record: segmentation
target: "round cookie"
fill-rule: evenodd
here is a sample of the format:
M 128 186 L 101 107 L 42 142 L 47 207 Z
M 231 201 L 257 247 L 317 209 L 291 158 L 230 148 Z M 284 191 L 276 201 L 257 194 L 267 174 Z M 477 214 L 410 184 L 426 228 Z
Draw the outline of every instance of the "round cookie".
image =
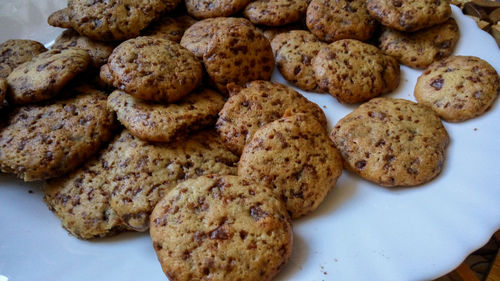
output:
M 111 236 L 120 232 L 127 230 L 127 226 L 123 223 L 121 219 L 111 207 L 109 202 L 111 194 L 109 172 L 115 163 L 113 161 L 116 151 L 116 141 L 113 141 L 106 149 L 100 152 L 99 156 L 89 161 L 83 166 L 72 172 L 56 179 L 48 180 L 43 189 L 44 199 L 49 208 L 61 221 L 64 228 L 73 235 L 81 239 L 91 239 L 101 237 Z
M 217 30 L 217 26 L 220 22 L 225 21 L 225 18 L 208 18 L 203 20 L 202 20 L 195 23 L 188 28 L 187 28 L 182 37 L 180 43 L 183 47 L 189 50 L 199 59 L 203 59 L 203 56 L 207 50 L 210 40 L 213 36 L 216 30 Z
M 108 64 L 101 67 L 101 78 L 105 81 L 112 81 L 112 85 L 138 98 L 150 101 L 165 102 L 169 103 L 177 101 L 197 87 L 201 80 L 202 76 L 202 68 L 201 64 L 192 53 L 175 42 L 161 38 L 145 36 L 127 40 L 114 49 L 108 60 Z
M 317 208 L 335 184 L 342 171 L 342 159 L 334 144 L 329 138 L 325 129 L 312 115 L 300 114 L 287 116 L 267 124 L 255 132 L 251 139 L 245 146 L 238 167 L 238 175 L 250 181 L 254 181 L 259 184 L 267 186 L 283 200 L 292 218 L 297 218 L 307 215 Z
M 9 97 L 13 104 L 25 104 L 37 102 L 49 99 L 57 95 L 64 86 L 78 74 L 84 71 L 90 63 L 90 57 L 87 51 L 77 48 L 71 48 L 63 50 L 51 50 L 40 54 L 34 57 L 29 61 L 17 67 L 7 78 L 8 83 L 10 88 L 9 93 Z
M 224 100 L 220 94 L 208 89 L 201 89 L 193 92 L 176 104 L 165 105 L 149 103 L 145 101 L 138 99 L 119 90 L 114 91 L 108 98 L 108 106 L 116 112 L 117 118 L 130 132 L 133 135 L 144 140 L 159 142 L 168 142 L 177 139 L 184 138 L 189 132 L 194 131 L 215 123 L 218 113 L 222 108 L 224 104 Z
M 102 143 L 110 140 L 115 123 L 113 112 L 106 107 L 106 95 L 100 91 L 88 88 L 69 89 L 75 97 L 70 98 L 46 105 L 35 105 L 19 107 L 9 115 L 8 123 L 0 132 L 0 167 L 3 172 L 15 174 L 26 181 L 42 180 L 63 175 L 77 167 L 96 152 Z
M 374 32 L 377 26 L 377 22 L 368 12 L 366 8 L 366 0 L 312 0 L 307 9 L 306 22 L 307 26 L 311 32 L 324 42 L 331 42 L 343 39 L 355 39 L 363 41 L 368 40 Z
M 288 111 L 296 113 L 305 113 L 313 115 L 325 128 L 327 123 L 325 115 L 319 106 L 311 102 L 299 93 L 289 87 L 275 82 L 263 81 L 252 81 L 243 88 L 237 87 L 230 87 L 230 96 L 223 108 L 219 113 L 219 118 L 216 124 L 217 131 L 228 148 L 235 153 L 239 155 L 241 154 L 245 145 L 252 137 L 255 132 L 264 125 L 280 118 Z
M 6 106 L 6 95 L 8 87 L 7 82 L 4 78 L 0 78 L 0 109 Z
M 250 23 L 242 25 L 241 20 L 235 20 L 225 24 L 224 28 L 218 29 L 210 40 L 206 52 L 203 56 L 203 60 L 205 68 L 211 79 L 222 93 L 227 93 L 226 86 L 230 83 L 241 85 L 254 80 L 270 80 L 274 67 L 274 56 L 269 42 L 262 33 L 258 32 Z
M 159 0 L 137 1 L 124 1 L 118 0 L 100 1 L 72 0 L 68 2 L 67 12 L 69 16 L 71 27 L 81 34 L 95 40 L 106 41 L 111 41 L 124 40 L 138 36 L 141 30 L 145 28 L 163 13 L 174 9 L 181 1 L 179 0 Z
M 149 226 L 149 216 L 157 202 L 178 184 L 184 180 L 210 174 L 233 175 L 237 174 L 237 163 L 240 158 L 228 151 L 214 130 L 206 130 L 195 133 L 186 139 L 171 143 L 154 143 L 143 141 L 133 136 L 127 131 L 123 132 L 118 141 L 114 170 L 110 171 L 112 193 L 110 202 L 112 207 L 127 225 L 131 228 L 138 231 L 146 231 Z
M 460 35 L 457 23 L 453 18 L 449 18 L 446 22 L 412 33 L 406 33 L 386 28 L 381 35 L 379 39 L 379 48 L 386 54 L 395 57 L 400 63 L 415 68 L 425 68 L 433 62 L 451 55 Z
M 380 0 L 367 0 L 366 3 L 368 11 L 374 18 L 381 22 L 381 24 L 400 31 L 412 32 L 438 24 L 447 20 L 451 15 L 450 0 Z
M 279 34 L 270 42 L 274 51 L 277 68 L 286 80 L 305 91 L 318 91 L 320 90 L 316 81 L 314 71 L 312 65 L 312 60 L 323 47 L 327 46 L 327 44 L 319 40 L 310 32 L 303 30 L 295 30 Z
M 169 40 L 179 43 L 186 29 L 187 29 L 197 21 L 191 17 L 186 15 L 172 17 L 168 16 L 164 16 L 157 21 L 152 23 L 147 29 L 143 31 L 143 35 L 150 36 L 155 36 Z
M 170 281 L 193 280 L 271 280 L 288 262 L 292 248 L 292 228 L 289 217 L 282 203 L 265 187 L 251 183 L 235 176 L 206 176 L 193 180 L 189 180 L 179 185 L 162 199 L 155 208 L 151 217 L 151 225 L 150 234 L 153 241 L 153 245 L 164 272 Z
M 298 21 L 305 15 L 308 5 L 308 0 L 259 0 L 251 2 L 247 5 L 242 14 L 254 24 L 270 26 L 281 26 Z
M 487 62 L 477 57 L 465 56 L 452 56 L 443 60 L 435 62 L 428 67 L 418 79 L 415 88 L 414 93 L 416 100 L 420 103 L 429 107 L 443 119 L 450 122 L 461 122 L 482 115 L 493 103 L 499 94 L 500 88 L 499 84 L 500 82 L 499 77 L 495 69 Z
M 188 14 L 196 18 L 202 19 L 209 18 L 222 17 L 226 17 L 236 13 L 244 8 L 251 0 L 186 0 L 185 2 Z
M 18 66 L 30 60 L 34 57 L 41 53 L 45 52 L 47 50 L 44 45 L 36 41 L 30 40 L 13 39 L 3 42 L 0 46 L 0 78 L 7 78 L 10 73 Z
M 72 47 L 76 47 L 85 50 L 89 53 L 91 61 L 91 66 L 98 69 L 104 64 L 106 64 L 109 56 L 112 52 L 115 47 L 115 45 L 111 43 L 91 40 L 90 38 L 81 35 L 72 29 L 68 29 L 63 32 L 55 41 L 51 48 L 59 50 L 67 49 Z
M 387 98 L 375 98 L 361 105 L 337 123 L 331 133 L 331 137 L 344 160 L 345 167 L 363 178 L 383 186 L 413 186 L 425 183 L 436 177 L 441 171 L 445 158 L 445 149 L 449 141 L 448 135 L 440 119 L 430 108 L 407 100 Z
M 334 96 L 339 102 L 349 104 L 362 102 L 383 94 L 388 93 L 395 89 L 399 85 L 400 71 L 398 62 L 392 57 L 385 55 L 377 47 L 352 39 L 344 39 L 332 43 L 321 50 L 312 62 L 312 66 L 315 73 L 316 80 L 320 88 Z

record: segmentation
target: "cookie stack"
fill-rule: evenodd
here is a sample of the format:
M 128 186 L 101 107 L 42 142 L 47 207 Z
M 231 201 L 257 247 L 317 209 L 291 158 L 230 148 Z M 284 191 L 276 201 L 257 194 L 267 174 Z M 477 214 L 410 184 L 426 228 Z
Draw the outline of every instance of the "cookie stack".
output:
M 316 210 L 336 183 L 344 167 L 365 179 L 383 186 L 416 186 L 430 181 L 441 172 L 450 138 L 441 121 L 462 121 L 480 115 L 491 106 L 499 90 L 498 73 L 484 61 L 471 57 L 449 57 L 459 36 L 458 27 L 450 12 L 449 1 L 317 0 L 214 1 L 186 0 L 182 6 L 178 0 L 140 2 L 72 0 L 66 8 L 53 13 L 48 20 L 51 25 L 67 28 L 48 51 L 38 42 L 11 39 L 0 46 L 0 106 L 10 116 L 0 131 L 0 165 L 2 172 L 12 173 L 25 180 L 48 180 L 44 190 L 46 204 L 61 219 L 63 227 L 80 239 L 90 239 L 109 236 L 125 231 L 149 231 L 161 266 L 170 280 L 270 280 L 287 264 L 293 244 L 292 219 L 302 218 Z M 270 80 L 275 64 L 286 80 L 304 91 L 329 93 L 341 103 L 360 105 L 337 123 L 329 135 L 327 120 L 321 108 L 290 87 Z M 414 92 L 418 103 L 381 96 L 399 87 L 400 63 L 416 68 L 428 68 L 419 79 Z

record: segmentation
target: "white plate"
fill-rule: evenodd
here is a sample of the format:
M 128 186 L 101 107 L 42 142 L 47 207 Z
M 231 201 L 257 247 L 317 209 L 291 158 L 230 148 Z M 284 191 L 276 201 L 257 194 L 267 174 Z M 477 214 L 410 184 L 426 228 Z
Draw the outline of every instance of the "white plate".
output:
M 454 269 L 469 253 L 483 245 L 500 225 L 500 179 L 497 159 L 500 154 L 499 106 L 497 101 L 493 108 L 482 117 L 459 124 L 444 123 L 452 139 L 443 172 L 438 178 L 420 187 L 390 189 L 376 186 L 346 172 L 340 178 L 337 186 L 329 195 L 317 211 L 311 215 L 294 223 L 294 246 L 292 260 L 276 280 L 426 280 L 434 278 Z M 0 280 L 73 280 L 166 280 L 158 262 L 147 234 L 127 233 L 110 238 L 93 241 L 81 241 L 71 236 L 60 227 L 60 222 L 45 206 L 37 184 L 27 184 L 8 176 L 0 176 Z M 44 24 L 49 13 L 65 5 L 65 0 L 37 1 L 2 0 L 0 7 L 0 42 L 12 38 L 32 38 L 47 44 L 61 31 Z M 453 7 L 453 13 L 459 24 L 461 36 L 454 54 L 480 56 L 500 71 L 500 51 L 491 37 L 478 29 L 472 20 L 462 15 L 458 8 Z M 342 105 L 326 94 L 305 94 L 308 98 L 318 103 L 325 109 L 331 126 L 354 108 Z M 420 72 L 402 66 L 401 86 L 390 96 L 413 100 L 413 87 Z M 275 72 L 274 80 L 284 82 L 283 78 Z

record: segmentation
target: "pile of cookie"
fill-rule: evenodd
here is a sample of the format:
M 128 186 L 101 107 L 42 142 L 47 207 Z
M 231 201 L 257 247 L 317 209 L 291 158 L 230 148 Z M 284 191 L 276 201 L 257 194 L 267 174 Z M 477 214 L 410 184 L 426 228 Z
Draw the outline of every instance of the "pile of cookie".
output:
M 489 108 L 498 94 L 499 76 L 487 62 L 475 57 L 450 57 L 459 36 L 458 26 L 451 16 L 450 1 L 316 0 L 259 0 L 255 1 L 155 0 L 134 3 L 73 0 L 63 9 L 55 12 L 47 19 L 50 25 L 67 28 L 48 50 L 41 44 L 30 40 L 10 40 L 0 45 L 0 95 L 2 111 L 8 117 L 0 127 L 0 169 L 26 181 L 45 180 L 44 199 L 51 210 L 61 219 L 63 227 L 78 238 L 89 239 L 113 235 L 123 231 L 149 231 L 162 268 L 170 280 L 214 279 L 219 280 L 270 280 L 282 269 L 292 253 L 292 219 L 304 217 L 316 209 L 335 185 L 344 167 L 365 179 L 383 186 L 415 186 L 433 180 L 442 170 L 449 138 L 441 120 L 458 122 L 479 116 Z M 275 64 L 285 79 L 302 90 L 330 94 L 341 103 L 360 105 L 340 120 L 328 134 L 326 116 L 321 108 L 290 87 L 270 81 Z M 378 97 L 397 89 L 400 78 L 400 63 L 425 70 L 415 86 L 416 103 L 407 100 Z

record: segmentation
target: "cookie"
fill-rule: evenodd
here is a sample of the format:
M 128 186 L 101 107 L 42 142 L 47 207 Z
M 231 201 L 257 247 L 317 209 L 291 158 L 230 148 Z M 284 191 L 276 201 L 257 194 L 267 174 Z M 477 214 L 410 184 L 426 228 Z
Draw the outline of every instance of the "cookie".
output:
M 238 87 L 230 87 L 230 96 L 223 108 L 219 113 L 219 118 L 216 124 L 217 131 L 228 148 L 235 153 L 240 155 L 246 142 L 250 140 L 255 132 L 261 127 L 284 116 L 286 111 L 307 113 L 312 115 L 326 128 L 326 118 L 323 112 L 319 106 L 311 102 L 299 93 L 289 87 L 275 82 L 263 81 L 252 81 L 242 88 Z
M 84 71 L 90 63 L 90 57 L 86 50 L 76 48 L 61 50 L 51 50 L 40 54 L 36 56 L 31 60 L 19 66 L 6 78 L 9 85 L 9 95 L 10 101 L 14 104 L 25 104 L 37 102 L 49 99 L 57 95 L 62 88 L 78 74 Z
M 6 106 L 6 102 L 7 85 L 8 87 L 7 82 L 4 78 L 0 78 L 0 109 Z
M 113 112 L 106 107 L 106 94 L 97 90 L 86 88 L 67 89 L 77 96 L 50 104 L 25 106 L 17 108 L 8 116 L 8 125 L 0 130 L 0 167 L 3 172 L 16 174 L 20 178 L 26 181 L 43 180 L 63 175 L 77 167 L 96 152 L 102 144 L 111 138 L 113 129 L 115 124 Z
M 324 42 L 331 42 L 343 39 L 355 39 L 363 41 L 370 39 L 377 26 L 377 22 L 368 12 L 366 5 L 366 0 L 312 0 L 307 10 L 306 19 L 307 26 L 311 32 Z
M 254 80 L 270 80 L 274 67 L 274 58 L 269 41 L 249 23 L 243 25 L 240 20 L 235 20 L 227 24 L 226 28 L 218 29 L 210 40 L 206 52 L 203 56 L 203 61 L 207 72 L 211 79 L 222 93 L 227 93 L 226 86 L 230 83 L 241 85 Z
M 219 29 L 226 29 L 230 27 L 228 26 L 239 24 L 246 25 L 252 27 L 251 23 L 247 20 L 242 18 L 231 18 L 219 17 L 217 18 L 209 18 L 199 21 L 195 23 L 187 29 L 182 37 L 180 44 L 185 48 L 189 50 L 198 58 L 202 60 L 204 55 L 208 49 L 208 46 L 211 40 L 215 33 Z
M 161 0 L 139 1 L 128 1 L 126 2 L 117 0 L 103 1 L 72 0 L 68 2 L 67 11 L 71 26 L 74 29 L 79 33 L 95 40 L 104 41 L 111 41 L 124 40 L 138 36 L 141 30 L 145 28 L 163 13 L 174 9 L 181 1 L 179 0 Z
M 43 189 L 44 199 L 50 210 L 60 219 L 64 228 L 73 235 L 81 239 L 90 239 L 115 235 L 128 229 L 117 214 L 111 207 L 109 202 L 111 194 L 109 173 L 112 166 L 117 164 L 111 161 L 116 158 L 116 141 L 113 141 L 106 149 L 100 152 L 99 156 L 94 158 L 86 163 L 85 165 L 70 173 L 61 177 L 47 181 Z
M 220 0 L 216 1 L 212 0 L 186 0 L 185 2 L 188 14 L 196 18 L 200 19 L 220 17 L 226 17 L 232 15 L 241 10 L 251 1 L 249 0 Z
M 342 159 L 334 144 L 330 139 L 325 129 L 312 115 L 302 114 L 289 115 L 270 123 L 258 129 L 244 148 L 238 167 L 238 175 L 246 179 L 268 187 L 280 197 L 285 203 L 288 211 L 293 219 L 307 215 L 316 209 L 335 185 L 336 181 L 341 174 L 342 168 Z
M 75 77 L 86 69 L 90 62 L 90 56 L 86 51 L 78 48 L 71 48 L 64 50 L 51 50 L 33 57 L 33 59 L 17 67 L 7 78 L 7 82 L 9 85 L 9 95 L 10 101 L 14 104 L 27 104 L 47 100 L 57 95 L 62 88 Z
M 432 26 L 446 21 L 451 15 L 450 0 L 393 0 L 367 0 L 366 3 L 369 14 L 385 26 L 401 31 L 412 32 Z
M 379 39 L 379 48 L 386 54 L 395 57 L 400 63 L 415 68 L 425 68 L 433 62 L 448 56 L 452 53 L 460 35 L 457 23 L 453 18 L 449 18 L 446 22 L 412 33 L 407 33 L 387 28 L 384 30 Z
M 36 41 L 30 40 L 12 39 L 4 42 L 0 45 L 0 78 L 7 78 L 10 73 L 18 66 L 30 60 L 35 56 L 46 51 L 47 50 L 44 45 Z
M 151 24 L 147 29 L 143 31 L 143 35 L 150 36 L 154 36 L 162 38 L 173 41 L 179 43 L 186 29 L 187 29 L 197 21 L 191 17 L 186 15 L 172 17 L 170 16 L 164 16 L 157 21 Z
M 385 55 L 377 47 L 352 39 L 343 39 L 336 41 L 321 49 L 317 56 L 313 58 L 312 65 L 317 82 L 320 88 L 334 96 L 339 102 L 348 104 L 359 103 L 380 95 L 388 93 L 395 89 L 399 85 L 400 73 L 399 63 L 393 57 Z
M 276 64 L 278 69 L 285 79 L 296 86 L 305 91 L 318 91 L 320 90 L 316 81 L 314 71 L 312 65 L 312 60 L 323 47 L 327 46 L 327 44 L 319 40 L 310 32 L 303 30 L 294 30 L 277 35 L 271 43 L 275 56 Z
M 266 188 L 234 176 L 204 176 L 180 184 L 162 199 L 155 208 L 151 217 L 151 226 L 150 233 L 155 250 L 164 272 L 170 281 L 193 280 L 271 280 L 286 264 L 292 251 L 292 229 L 289 217 L 281 202 Z
M 420 103 L 429 107 L 443 119 L 450 122 L 461 122 L 482 115 L 485 111 L 489 109 L 497 97 L 500 90 L 498 73 L 489 63 L 477 57 L 465 56 L 452 56 L 443 60 L 435 62 L 428 67 L 418 79 L 416 84 L 414 93 L 416 100 Z
M 69 10 L 66 6 L 66 8 L 61 9 L 54 12 L 49 16 L 47 21 L 49 25 L 56 27 L 63 28 L 72 28 L 71 22 L 69 14 Z
M 215 123 L 218 113 L 224 104 L 224 100 L 220 94 L 208 89 L 202 89 L 191 93 L 178 103 L 166 105 L 149 103 L 133 97 L 119 90 L 114 91 L 108 98 L 108 106 L 116 112 L 118 120 L 129 130 L 131 134 L 143 140 L 159 142 L 168 142 L 177 139 L 184 138 L 189 132 L 194 131 Z
M 438 116 L 428 107 L 407 100 L 387 98 L 375 98 L 361 105 L 337 123 L 331 133 L 331 137 L 344 160 L 345 167 L 363 178 L 383 186 L 416 186 L 430 181 L 440 173 L 445 159 L 445 149 L 449 141 L 448 135 Z
M 74 30 L 68 29 L 63 32 L 55 41 L 51 48 L 52 49 L 62 50 L 67 49 L 72 47 L 76 47 L 85 50 L 89 53 L 91 61 L 90 65 L 95 68 L 99 69 L 102 65 L 107 63 L 107 59 L 113 50 L 115 45 L 109 42 L 95 41 L 85 36 L 81 35 Z
M 113 86 L 126 92 L 138 98 L 150 101 L 165 102 L 169 103 L 177 101 L 197 87 L 202 77 L 202 68 L 201 64 L 192 53 L 185 49 L 177 43 L 172 41 L 160 38 L 143 36 L 128 40 L 122 43 L 114 49 L 108 60 L 108 64 L 101 67 L 101 78 L 105 81 L 112 81 Z
M 250 3 L 246 6 L 243 12 L 243 15 L 255 24 L 270 26 L 281 26 L 298 21 L 305 15 L 308 5 L 308 0 L 258 0 Z
M 117 162 L 113 170 L 109 172 L 111 176 L 111 206 L 129 227 L 138 231 L 146 231 L 149 226 L 149 216 L 157 202 L 179 183 L 185 180 L 209 174 L 236 175 L 238 157 L 227 150 L 216 133 L 212 130 L 198 132 L 186 139 L 171 144 L 159 143 L 149 143 L 132 136 L 129 132 L 123 132 L 118 141 L 116 159 L 112 160 Z

